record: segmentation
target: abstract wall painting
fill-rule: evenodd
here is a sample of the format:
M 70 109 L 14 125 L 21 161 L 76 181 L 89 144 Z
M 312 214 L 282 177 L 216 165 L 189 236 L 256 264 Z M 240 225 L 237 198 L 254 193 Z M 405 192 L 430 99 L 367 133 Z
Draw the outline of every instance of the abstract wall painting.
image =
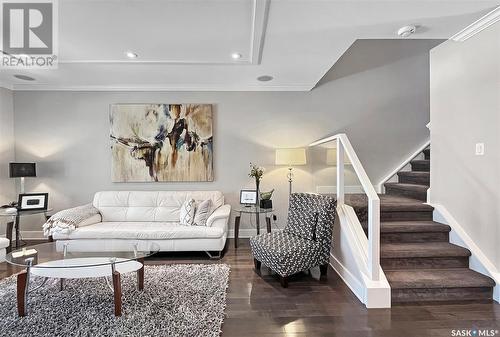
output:
M 190 182 L 213 181 L 214 177 L 213 168 L 213 152 L 212 105 L 208 104 L 112 104 L 110 111 L 110 133 L 112 160 L 112 182 Z

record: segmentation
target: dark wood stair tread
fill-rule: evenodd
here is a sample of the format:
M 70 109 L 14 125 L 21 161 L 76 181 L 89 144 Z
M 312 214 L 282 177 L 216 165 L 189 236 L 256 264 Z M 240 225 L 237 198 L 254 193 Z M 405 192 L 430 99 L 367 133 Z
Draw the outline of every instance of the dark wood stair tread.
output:
M 393 221 L 389 222 L 381 222 L 381 233 L 411 233 L 434 232 L 448 232 L 451 230 L 450 226 L 442 224 L 437 222 L 431 221 Z
M 415 199 L 396 195 L 383 194 L 379 194 L 381 212 L 400 211 L 410 211 L 408 212 L 417 211 L 426 211 L 431 212 L 435 209 L 432 206 L 425 204 L 420 200 Z M 367 207 L 367 198 L 365 194 L 345 194 L 345 203 L 355 208 L 362 208 Z
M 387 188 L 388 187 L 396 189 L 409 191 L 421 193 L 427 193 L 429 186 L 416 184 L 400 183 L 386 183 L 383 185 Z
M 491 287 L 495 287 L 495 281 L 489 277 L 469 269 L 465 268 L 460 268 L 456 269 L 432 269 L 410 270 L 394 270 L 385 272 L 386 277 L 392 289 L 406 289 L 433 288 L 468 288 Z
M 410 163 L 417 164 L 427 165 L 430 164 L 430 160 L 426 159 L 415 159 L 410 162 Z
M 446 242 L 430 242 L 426 243 L 386 243 L 381 245 L 380 256 L 382 258 L 419 258 L 462 257 L 469 257 L 471 254 L 469 250 L 465 248 Z
M 430 176 L 430 172 L 422 171 L 401 171 L 397 173 L 397 175 L 402 176 L 411 176 L 422 177 L 426 177 Z

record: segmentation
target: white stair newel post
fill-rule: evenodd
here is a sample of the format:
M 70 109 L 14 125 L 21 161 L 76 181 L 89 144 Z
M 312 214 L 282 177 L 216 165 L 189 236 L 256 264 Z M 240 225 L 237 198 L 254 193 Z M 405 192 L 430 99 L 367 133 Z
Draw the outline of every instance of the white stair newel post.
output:
M 339 206 L 344 204 L 344 148 L 342 142 L 340 138 L 337 138 L 337 178 L 337 205 L 340 205 Z

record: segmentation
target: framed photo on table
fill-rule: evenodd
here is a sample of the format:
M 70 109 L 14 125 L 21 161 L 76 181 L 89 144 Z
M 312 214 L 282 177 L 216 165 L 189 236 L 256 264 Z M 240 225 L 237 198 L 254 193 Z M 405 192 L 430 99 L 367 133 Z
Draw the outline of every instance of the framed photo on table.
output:
M 29 193 L 27 194 L 20 194 L 18 202 L 18 211 L 26 211 L 43 210 L 47 210 L 48 206 L 48 193 Z
M 240 190 L 240 204 L 245 205 L 256 205 L 257 203 L 257 191 L 255 190 Z

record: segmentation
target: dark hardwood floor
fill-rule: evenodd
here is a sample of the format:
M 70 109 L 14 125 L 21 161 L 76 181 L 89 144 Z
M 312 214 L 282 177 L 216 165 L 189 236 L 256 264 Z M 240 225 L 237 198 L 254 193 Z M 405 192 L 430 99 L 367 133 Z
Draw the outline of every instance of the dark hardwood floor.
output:
M 240 245 L 236 251 L 230 243 L 224 257 L 220 260 L 209 260 L 203 253 L 175 254 L 160 254 L 146 260 L 146 264 L 187 263 L 226 263 L 231 266 L 230 283 L 227 296 L 226 317 L 222 328 L 223 336 L 240 336 L 244 337 L 257 336 L 267 337 L 288 336 L 312 337 L 317 336 L 384 336 L 388 337 L 427 336 L 452 336 L 452 330 L 484 329 L 496 331 L 500 329 L 500 305 L 493 302 L 474 303 L 432 304 L 399 305 L 389 309 L 366 309 L 330 267 L 327 280 L 319 280 L 319 268 L 310 274 L 304 273 L 291 278 L 288 289 L 281 288 L 278 280 L 266 267 L 262 267 L 261 276 L 254 272 L 248 241 L 240 239 Z M 0 263 L 0 278 L 8 277 L 17 271 L 3 263 Z

